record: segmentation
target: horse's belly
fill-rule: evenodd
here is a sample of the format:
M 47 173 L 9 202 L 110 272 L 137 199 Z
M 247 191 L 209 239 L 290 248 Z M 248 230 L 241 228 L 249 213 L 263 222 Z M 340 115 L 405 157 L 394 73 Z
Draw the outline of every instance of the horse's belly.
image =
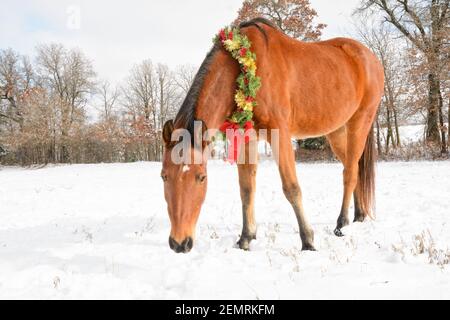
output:
M 328 76 L 321 80 L 322 85 L 311 85 L 306 89 L 301 89 L 291 95 L 291 130 L 294 135 L 299 138 L 318 137 L 331 133 L 339 129 L 343 126 L 351 119 L 358 109 L 361 99 L 361 95 L 354 80 L 351 76 L 344 78 L 337 76 Z
M 358 109 L 357 103 L 344 103 L 337 105 L 332 104 L 325 106 L 317 106 L 310 108 L 305 107 L 297 109 L 292 120 L 291 130 L 293 137 L 300 139 L 311 138 L 323 136 L 331 133 L 343 127 L 352 117 Z

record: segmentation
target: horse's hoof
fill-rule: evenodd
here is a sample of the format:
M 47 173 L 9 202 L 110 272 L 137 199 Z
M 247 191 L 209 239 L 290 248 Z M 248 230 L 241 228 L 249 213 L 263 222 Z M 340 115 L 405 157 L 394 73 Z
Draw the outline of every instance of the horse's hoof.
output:
M 337 222 L 337 226 L 336 229 L 339 230 L 340 230 L 345 227 L 350 225 L 350 220 L 346 217 L 340 216 Z
M 334 234 L 338 237 L 344 237 L 344 235 L 341 229 L 337 228 L 334 230 Z
M 314 246 L 314 245 L 309 244 L 307 245 L 303 245 L 302 247 L 302 251 L 310 251 L 315 252 L 317 251 Z
M 250 243 L 248 241 L 244 241 L 240 240 L 237 244 L 239 248 L 240 249 L 244 251 L 250 251 Z
M 242 250 L 246 251 L 250 251 L 250 244 L 253 239 L 254 241 L 256 237 L 240 237 L 242 238 L 238 241 L 237 246 Z
M 357 222 L 361 223 L 365 221 L 365 216 L 361 215 L 362 216 L 355 216 L 354 221 L 354 223 L 359 223 Z

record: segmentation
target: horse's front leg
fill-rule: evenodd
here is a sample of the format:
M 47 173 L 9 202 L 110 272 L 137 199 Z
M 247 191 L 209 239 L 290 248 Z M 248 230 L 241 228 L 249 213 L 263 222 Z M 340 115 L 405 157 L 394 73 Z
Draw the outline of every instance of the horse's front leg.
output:
M 256 225 L 254 209 L 256 185 L 257 163 L 258 159 L 257 154 L 257 146 L 251 146 L 252 144 L 246 146 L 245 161 L 240 161 L 241 164 L 238 164 L 240 191 L 242 203 L 243 223 L 243 230 L 238 244 L 240 249 L 249 251 L 251 241 L 256 239 L 256 233 L 257 229 Z
M 314 233 L 305 215 L 302 200 L 302 192 L 297 179 L 295 158 L 291 142 L 291 136 L 286 132 L 280 131 L 279 142 L 271 141 L 272 148 L 275 156 L 278 163 L 283 186 L 283 191 L 287 199 L 292 206 L 296 215 L 298 221 L 302 243 L 302 250 L 307 251 L 315 251 L 314 242 Z

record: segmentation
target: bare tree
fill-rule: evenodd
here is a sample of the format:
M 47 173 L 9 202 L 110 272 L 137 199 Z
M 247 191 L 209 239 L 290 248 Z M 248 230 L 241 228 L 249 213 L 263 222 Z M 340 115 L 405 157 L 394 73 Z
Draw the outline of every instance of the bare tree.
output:
M 175 81 L 177 86 L 181 89 L 184 96 L 188 94 L 197 72 L 197 67 L 190 65 L 182 65 L 177 68 L 175 73 Z
M 162 144 L 160 140 L 160 134 L 162 126 L 167 119 L 174 116 L 180 104 L 182 88 L 176 83 L 181 83 L 183 80 L 176 81 L 174 74 L 166 65 L 160 64 L 154 66 L 150 60 L 146 60 L 132 69 L 124 87 L 123 86 L 124 97 L 123 102 L 131 119 L 131 126 L 133 129 L 133 134 L 138 136 L 142 144 L 141 149 L 146 147 L 146 160 L 160 160 L 162 153 Z
M 381 144 L 380 133 L 381 128 L 380 123 L 386 128 L 385 141 L 385 152 L 389 153 L 390 144 L 396 148 L 401 146 L 401 140 L 399 126 L 399 115 L 401 108 L 408 85 L 406 81 L 404 60 L 405 56 L 406 46 L 398 38 L 393 36 L 389 29 L 384 25 L 379 25 L 370 21 L 369 17 L 361 14 L 360 20 L 355 22 L 356 31 L 360 40 L 368 46 L 379 58 L 384 68 L 385 80 L 385 94 L 382 102 L 383 107 L 378 114 L 377 123 L 379 127 L 378 136 L 379 145 Z M 379 148 L 381 154 L 383 150 Z
M 97 89 L 97 93 L 100 99 L 99 105 L 96 108 L 100 115 L 98 120 L 90 126 L 90 137 L 92 143 L 96 145 L 95 150 L 91 150 L 89 157 L 94 157 L 96 161 L 109 162 L 118 162 L 123 161 L 122 155 L 123 153 L 123 145 L 122 132 L 120 122 L 119 102 L 121 94 L 119 87 L 111 85 L 109 81 L 103 79 L 100 83 Z
M 151 60 L 145 60 L 140 64 L 133 67 L 128 78 L 127 78 L 123 87 L 123 104 L 128 111 L 127 113 L 130 118 L 130 126 L 133 130 L 131 134 L 135 136 L 134 140 L 139 142 L 136 151 L 138 155 L 134 157 L 141 160 L 154 160 L 154 151 L 155 147 L 151 142 L 151 136 L 155 135 L 154 130 L 155 130 L 153 116 L 154 118 L 157 101 L 157 81 L 154 67 Z
M 60 116 L 61 146 L 60 161 L 64 163 L 70 161 L 69 141 L 71 130 L 75 122 L 79 122 L 84 120 L 85 107 L 87 102 L 88 96 L 94 92 L 95 86 L 95 74 L 91 62 L 78 50 L 68 50 L 60 44 L 52 44 L 38 46 L 37 51 L 38 74 L 42 83 L 57 99 L 57 105 Z
M 159 64 L 156 71 L 157 73 L 159 94 L 158 98 L 159 106 L 159 117 L 157 126 L 160 131 L 164 123 L 170 118 L 175 117 L 181 103 L 184 98 L 185 94 L 185 89 L 187 86 L 187 82 L 189 78 L 182 80 L 186 82 L 184 88 L 179 85 L 180 81 L 176 74 L 175 74 L 165 65 Z M 192 78 L 196 76 L 191 74 L 190 74 Z M 189 73 L 184 75 L 189 77 Z
M 152 111 L 156 103 L 156 98 L 155 94 L 156 82 L 153 65 L 151 60 L 145 60 L 140 64 L 133 67 L 122 91 L 123 91 L 124 103 L 129 109 L 138 114 L 142 114 L 147 121 L 150 119 Z
M 110 81 L 105 80 L 100 83 L 98 90 L 101 100 L 101 104 L 100 109 L 104 120 L 108 120 L 112 116 L 117 105 L 120 97 L 120 89 L 117 87 L 112 88 Z

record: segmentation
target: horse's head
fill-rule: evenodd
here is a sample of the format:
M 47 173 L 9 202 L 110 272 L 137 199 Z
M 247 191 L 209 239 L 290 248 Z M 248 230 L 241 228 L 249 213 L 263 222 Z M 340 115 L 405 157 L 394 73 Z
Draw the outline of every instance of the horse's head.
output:
M 170 248 L 178 253 L 188 253 L 193 247 L 195 235 L 195 229 L 202 205 L 206 196 L 207 184 L 207 179 L 206 160 L 203 156 L 202 152 L 202 148 L 196 148 L 189 142 L 187 145 L 188 150 L 179 143 L 174 143 L 172 140 L 174 129 L 173 121 L 170 121 L 165 124 L 163 132 L 163 138 L 165 145 L 165 149 L 163 157 L 163 168 L 161 173 L 161 177 L 164 182 L 164 193 L 167 204 L 169 217 L 171 222 L 171 231 L 169 241 Z

